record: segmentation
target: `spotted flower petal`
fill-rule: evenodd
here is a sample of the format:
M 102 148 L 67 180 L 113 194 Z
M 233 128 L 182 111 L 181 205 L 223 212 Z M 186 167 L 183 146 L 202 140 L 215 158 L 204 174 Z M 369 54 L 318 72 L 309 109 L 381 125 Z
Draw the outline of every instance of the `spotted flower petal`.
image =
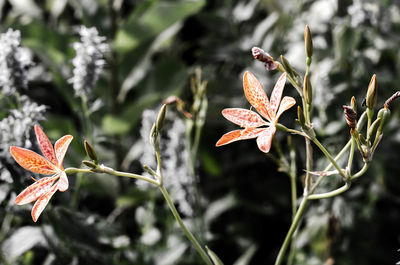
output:
M 67 190 L 69 186 L 69 182 L 66 174 L 63 170 L 60 175 L 60 178 L 58 182 L 58 187 L 59 191 L 63 192 Z
M 267 153 L 270 151 L 272 139 L 274 134 L 275 134 L 276 130 L 275 126 L 270 126 L 262 131 L 258 136 L 257 139 L 257 143 L 258 147 L 262 152 Z
M 294 98 L 285 96 L 282 100 L 277 114 L 276 115 L 276 121 L 278 120 L 282 113 L 290 108 L 294 105 L 296 104 L 296 102 Z
M 35 125 L 34 128 L 37 140 L 39 144 L 39 146 L 44 156 L 51 162 L 55 165 L 57 165 L 56 155 L 55 154 L 54 149 L 50 141 L 46 135 L 40 127 L 41 126 Z
M 69 145 L 73 138 L 74 137 L 70 135 L 66 135 L 64 136 L 58 140 L 56 142 L 54 146 L 55 148 L 55 152 L 58 162 L 57 166 L 58 165 L 61 169 L 62 168 L 62 164 L 67 150 Z
M 57 183 L 56 183 L 44 194 L 37 200 L 32 209 L 31 214 L 33 220 L 35 223 L 38 219 L 40 215 L 47 205 L 49 201 L 56 191 L 57 191 L 58 187 Z
M 45 177 L 41 179 L 29 186 L 24 190 L 16 197 L 15 202 L 18 205 L 23 205 L 34 201 L 37 199 L 49 190 L 54 182 L 58 177 L 58 175 L 54 175 L 56 176 L 49 177 Z
M 48 175 L 56 173 L 59 169 L 53 164 L 40 155 L 30 150 L 23 148 L 12 146 L 11 145 L 10 150 L 11 154 L 18 164 L 22 167 L 26 169 L 35 173 L 43 174 Z
M 272 118 L 276 118 L 276 113 L 278 109 L 281 99 L 283 91 L 286 81 L 286 73 L 283 73 L 280 77 L 275 85 L 270 97 L 270 101 L 271 111 L 274 115 L 273 116 L 275 117 Z
M 238 108 L 227 108 L 222 111 L 222 115 L 228 120 L 242 127 L 248 128 L 249 127 L 258 127 L 269 124 L 266 121 L 261 118 L 261 116 L 254 112 L 250 110 Z
M 220 138 L 216 144 L 217 147 L 220 146 L 228 144 L 236 141 L 255 138 L 266 128 L 246 128 L 248 129 L 237 130 L 229 132 L 225 134 Z
M 261 84 L 257 78 L 253 74 L 249 72 L 245 72 L 243 78 L 243 82 L 244 92 L 246 97 L 251 105 L 265 118 L 271 122 L 274 116 L 271 110 L 269 101 Z

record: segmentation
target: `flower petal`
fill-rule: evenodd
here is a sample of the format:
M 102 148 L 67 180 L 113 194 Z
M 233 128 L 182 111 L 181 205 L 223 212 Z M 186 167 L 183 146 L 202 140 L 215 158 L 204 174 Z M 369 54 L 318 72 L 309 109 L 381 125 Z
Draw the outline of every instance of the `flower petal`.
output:
M 277 110 L 279 106 L 279 102 L 280 103 L 283 91 L 286 81 L 286 73 L 283 73 L 280 77 L 275 85 L 270 97 L 270 102 L 271 110 L 274 115 L 273 119 L 274 118 L 275 118 Z
M 66 173 L 63 171 L 62 170 L 59 181 L 58 182 L 58 190 L 62 192 L 66 191 L 68 189 L 69 185 L 68 179 Z
M 35 125 L 34 128 L 37 140 L 39 144 L 39 146 L 44 156 L 51 162 L 55 165 L 57 165 L 57 162 L 55 154 L 54 149 L 50 141 L 42 129 L 37 125 Z
M 296 102 L 294 98 L 285 96 L 282 100 L 277 114 L 276 115 L 276 123 L 282 113 L 290 108 L 294 105 L 296 104 Z
M 229 108 L 222 111 L 222 115 L 228 120 L 242 127 L 258 127 L 269 124 L 261 118 L 261 116 L 254 112 L 250 110 L 238 108 Z
M 54 146 L 55 148 L 55 153 L 58 161 L 58 165 L 62 170 L 62 164 L 67 150 L 69 145 L 73 138 L 74 137 L 70 135 L 66 135 L 64 136 L 58 140 L 56 142 Z
M 264 130 L 264 131 L 260 133 L 257 139 L 257 143 L 258 147 L 262 152 L 267 153 L 270 151 L 272 139 L 274 134 L 275 134 L 276 129 L 275 126 L 270 126 L 269 128 L 265 129 Z
M 10 150 L 11 154 L 18 164 L 24 168 L 35 173 L 43 174 L 48 175 L 56 173 L 58 170 L 58 168 L 50 162 L 40 155 L 30 150 L 23 148 L 12 146 L 11 145 Z
M 55 192 L 57 191 L 58 187 L 58 183 L 54 185 L 48 190 L 48 192 L 43 195 L 37 200 L 32 209 L 31 214 L 33 221 L 36 222 L 42 212 Z
M 241 140 L 256 138 L 260 132 L 261 132 L 266 129 L 264 128 L 245 128 L 247 129 L 231 131 L 225 134 L 220 138 L 216 144 L 217 147 L 231 143 L 236 141 Z
M 243 78 L 243 84 L 245 95 L 251 105 L 265 118 L 270 121 L 272 121 L 272 113 L 270 107 L 269 101 L 261 84 L 257 78 L 253 74 L 249 72 L 245 72 Z
M 58 177 L 58 174 L 55 175 L 51 177 L 45 177 L 41 179 L 29 186 L 25 189 L 16 197 L 15 202 L 18 205 L 23 205 L 34 201 L 48 191 L 54 182 Z

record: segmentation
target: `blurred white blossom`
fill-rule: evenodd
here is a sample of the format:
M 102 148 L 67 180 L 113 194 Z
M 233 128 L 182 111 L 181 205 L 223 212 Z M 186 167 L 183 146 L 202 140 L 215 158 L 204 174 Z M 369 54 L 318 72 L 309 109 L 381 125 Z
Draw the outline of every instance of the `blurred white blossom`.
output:
M 27 148 L 31 147 L 30 135 L 33 125 L 44 119 L 44 113 L 46 109 L 45 105 L 38 105 L 37 103 L 30 101 L 28 97 L 22 95 L 19 99 L 21 107 L 18 109 L 14 109 L 10 110 L 10 114 L 6 117 L 0 120 L 0 157 L 10 157 L 8 150 L 10 145 L 14 145 L 22 147 Z
M 96 28 L 88 28 L 84 26 L 81 26 L 78 31 L 80 38 L 80 42 L 76 42 L 72 45 L 76 52 L 76 56 L 72 59 L 73 68 L 73 76 L 70 80 L 73 86 L 76 96 L 86 96 L 90 94 L 96 83 L 100 74 L 101 74 L 105 64 L 104 55 L 109 49 L 109 45 L 105 43 L 106 37 L 100 36 Z
M 7 32 L 0 35 L 0 91 L 7 95 L 12 95 L 18 90 L 27 88 L 28 79 L 27 76 L 27 67 L 32 64 L 31 55 L 30 51 L 26 48 L 23 48 L 20 46 L 21 42 L 21 36 L 20 31 L 11 29 L 9 28 Z
M 167 114 L 162 132 L 161 147 L 162 167 L 165 187 L 169 190 L 172 196 L 177 203 L 180 211 L 189 217 L 193 215 L 194 190 L 195 177 L 190 174 L 190 156 L 186 141 L 186 128 L 183 120 L 170 110 Z M 156 161 L 154 151 L 149 141 L 149 135 L 153 124 L 157 118 L 158 110 L 145 110 L 142 115 L 142 126 L 140 132 L 144 147 L 144 152 L 140 159 L 141 164 L 156 168 Z M 148 174 L 147 172 L 142 174 Z

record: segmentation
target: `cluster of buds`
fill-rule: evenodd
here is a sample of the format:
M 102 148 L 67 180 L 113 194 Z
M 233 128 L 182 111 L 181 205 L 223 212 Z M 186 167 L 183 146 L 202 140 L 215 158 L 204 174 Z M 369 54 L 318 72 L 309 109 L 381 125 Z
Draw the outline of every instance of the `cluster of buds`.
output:
M 355 140 L 365 163 L 370 162 L 377 147 L 383 135 L 383 129 L 387 122 L 390 115 L 390 107 L 393 101 L 399 97 L 400 97 L 400 91 L 397 92 L 390 97 L 385 103 L 383 108 L 379 110 L 376 119 L 372 122 L 375 107 L 377 100 L 377 86 L 376 75 L 373 75 L 369 84 L 365 101 L 365 106 L 367 107 L 366 116 L 364 114 L 357 125 L 357 110 L 355 98 L 352 96 L 351 106 L 343 106 L 347 124 L 348 124 L 352 136 Z M 366 117 L 368 120 L 367 132 L 365 137 L 359 132 Z M 370 141 L 375 135 L 374 141 Z

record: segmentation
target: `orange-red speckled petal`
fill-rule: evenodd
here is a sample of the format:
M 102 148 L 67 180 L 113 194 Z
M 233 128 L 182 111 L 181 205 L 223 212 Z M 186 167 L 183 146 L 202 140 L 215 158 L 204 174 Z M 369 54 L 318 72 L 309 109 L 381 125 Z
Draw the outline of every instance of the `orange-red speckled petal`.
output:
M 270 101 L 271 111 L 272 112 L 274 116 L 273 118 L 277 117 L 276 116 L 276 112 L 277 112 L 284 88 L 286 81 L 286 73 L 283 73 L 280 77 L 275 85 L 270 97 Z
M 243 78 L 243 82 L 244 92 L 247 99 L 252 106 L 265 118 L 270 121 L 272 121 L 273 116 L 270 108 L 270 104 L 268 98 L 265 93 L 261 84 L 257 78 L 253 74 L 249 72 L 245 72 Z
M 257 142 L 258 147 L 262 152 L 267 153 L 270 151 L 273 135 L 274 135 L 276 130 L 275 126 L 272 126 L 266 129 L 258 135 Z
M 261 116 L 254 112 L 250 110 L 238 108 L 227 108 L 222 111 L 222 115 L 228 120 L 242 127 L 248 128 L 249 127 L 259 127 L 264 125 L 268 125 L 269 123 L 262 119 Z
M 267 128 L 246 128 L 248 129 L 238 130 L 232 131 L 225 134 L 220 138 L 216 144 L 217 147 L 231 143 L 236 141 L 250 139 L 255 138 L 257 137 L 259 133 L 260 133 Z
M 62 170 L 62 164 L 67 150 L 69 145 L 73 138 L 74 137 L 70 135 L 66 135 L 64 136 L 58 140 L 56 142 L 54 146 L 55 148 L 55 153 L 58 161 L 58 165 Z
M 45 177 L 41 179 L 29 186 L 25 189 L 16 197 L 15 202 L 18 205 L 23 205 L 34 201 L 47 192 L 51 187 L 54 182 L 58 177 L 58 175 L 55 175 L 51 177 Z
M 291 97 L 285 96 L 282 100 L 277 114 L 276 115 L 276 123 L 282 113 L 290 108 L 294 105 L 296 104 L 296 103 L 295 99 Z
M 66 174 L 64 171 L 62 171 L 60 176 L 60 180 L 58 182 L 58 187 L 59 191 L 63 192 L 67 190 L 69 186 L 69 182 Z
M 34 129 L 39 146 L 44 156 L 51 162 L 55 165 L 57 165 L 57 162 L 55 154 L 54 149 L 50 141 L 46 135 L 40 127 L 41 126 L 36 125 L 35 124 Z
M 32 209 L 31 214 L 33 220 L 35 223 L 38 219 L 40 215 L 47 205 L 49 201 L 56 191 L 57 191 L 58 187 L 57 183 L 54 185 L 44 194 L 37 200 Z
M 43 174 L 48 175 L 56 173 L 59 169 L 54 165 L 46 159 L 40 155 L 30 150 L 23 148 L 12 146 L 11 145 L 10 150 L 11 154 L 18 164 L 24 168 L 35 173 Z

